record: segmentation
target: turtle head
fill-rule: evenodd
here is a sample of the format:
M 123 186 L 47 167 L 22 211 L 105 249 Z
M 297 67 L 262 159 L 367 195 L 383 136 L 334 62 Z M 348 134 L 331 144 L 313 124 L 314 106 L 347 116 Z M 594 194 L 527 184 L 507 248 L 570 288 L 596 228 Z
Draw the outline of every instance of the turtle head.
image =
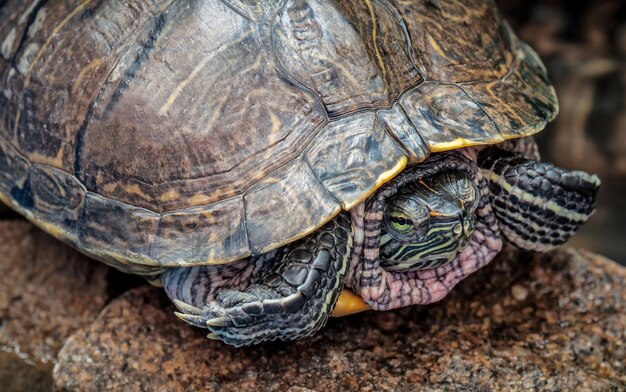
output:
M 387 200 L 380 240 L 380 250 L 381 266 L 387 270 L 403 271 L 433 268 L 453 260 L 466 245 L 473 234 L 476 222 L 475 211 L 478 205 L 479 193 L 474 181 L 465 173 L 456 171 L 445 171 L 434 176 L 405 185 L 394 197 Z

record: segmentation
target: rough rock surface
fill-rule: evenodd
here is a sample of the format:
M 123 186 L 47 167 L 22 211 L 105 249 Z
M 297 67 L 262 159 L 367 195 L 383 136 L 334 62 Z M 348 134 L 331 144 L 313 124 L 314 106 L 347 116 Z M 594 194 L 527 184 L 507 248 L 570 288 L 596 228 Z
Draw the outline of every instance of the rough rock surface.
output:
M 460 284 L 450 297 L 436 305 L 382 313 L 370 312 L 334 320 L 314 338 L 290 344 L 276 343 L 255 348 L 235 349 L 205 338 L 203 331 L 187 327 L 172 315 L 173 308 L 157 288 L 143 287 L 129 291 L 109 304 L 94 323 L 73 335 L 60 352 L 54 371 L 55 388 L 60 391 L 138 390 L 238 390 L 342 391 L 347 390 L 382 391 L 425 390 L 623 390 L 626 386 L 626 269 L 600 256 L 568 250 L 536 257 L 509 251 L 486 268 Z
M 47 235 L 24 220 L 0 220 L 0 350 L 5 352 L 0 356 L 0 385 L 18 390 L 18 384 L 11 384 L 12 380 L 22 379 L 21 389 L 34 390 L 26 386 L 35 380 L 41 380 L 39 385 L 48 381 L 53 360 L 66 339 L 78 329 L 91 323 L 110 299 L 112 295 L 107 279 L 110 269 L 81 255 Z

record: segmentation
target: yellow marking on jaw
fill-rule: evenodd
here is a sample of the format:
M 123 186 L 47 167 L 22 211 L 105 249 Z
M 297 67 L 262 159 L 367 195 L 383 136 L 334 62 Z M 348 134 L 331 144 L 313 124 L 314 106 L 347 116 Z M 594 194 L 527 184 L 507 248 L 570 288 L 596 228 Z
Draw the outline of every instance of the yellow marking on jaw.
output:
M 92 2 L 92 0 L 86 0 L 77 7 L 68 15 L 53 29 L 48 38 L 37 53 L 30 64 L 26 73 L 22 89 L 22 93 L 29 87 L 32 73 L 36 64 L 37 64 L 43 55 L 44 51 L 48 48 L 58 32 L 75 16 L 83 10 L 86 6 Z M 19 122 L 21 115 L 20 109 L 18 108 L 15 121 L 14 131 L 15 135 L 19 126 Z M 22 94 L 20 94 L 20 103 Z
M 334 309 L 330 316 L 335 317 L 340 317 L 369 310 L 371 309 L 363 299 L 346 288 L 341 293 L 337 301 Z
M 370 0 L 364 0 L 370 14 L 372 22 L 372 38 L 375 52 L 379 65 L 384 76 L 386 75 L 386 68 L 382 57 L 379 50 L 377 42 L 377 21 L 375 13 L 372 5 Z

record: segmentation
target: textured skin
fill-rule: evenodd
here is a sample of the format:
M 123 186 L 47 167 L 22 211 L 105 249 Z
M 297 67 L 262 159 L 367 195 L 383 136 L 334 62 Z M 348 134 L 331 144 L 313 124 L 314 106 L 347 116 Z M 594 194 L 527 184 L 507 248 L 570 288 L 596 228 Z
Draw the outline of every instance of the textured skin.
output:
M 456 1 L 342 0 L 203 0 L 183 2 L 168 0 L 8 0 L 0 2 L 0 198 L 55 236 L 98 259 L 132 272 L 159 273 L 163 268 L 231 262 L 274 249 L 314 231 L 342 211 L 356 205 L 409 164 L 423 161 L 430 153 L 475 144 L 490 144 L 539 132 L 558 110 L 555 94 L 535 53 L 515 37 L 489 0 Z
M 413 270 L 434 268 L 452 261 L 465 246 L 474 233 L 475 220 L 475 210 L 479 201 L 479 192 L 474 183 L 474 179 L 467 176 L 463 172 L 447 171 L 433 177 L 417 181 L 405 186 L 392 198 L 386 198 L 385 209 L 379 244 L 379 253 L 382 267 L 387 270 Z M 412 223 L 409 233 L 403 233 L 393 228 L 392 212 L 400 212 L 404 218 Z
M 597 177 L 580 172 L 569 172 L 549 164 L 525 158 L 522 152 L 530 156 L 537 155 L 531 139 L 518 143 L 508 143 L 486 149 L 474 148 L 435 154 L 419 165 L 412 165 L 386 184 L 365 202 L 356 206 L 349 215 L 344 213 L 311 236 L 261 256 L 227 265 L 170 269 L 162 276 L 165 290 L 181 311 L 180 317 L 191 324 L 212 330 L 209 336 L 237 346 L 250 345 L 273 339 L 292 340 L 308 336 L 324 325 L 335 304 L 346 275 L 346 286 L 360 296 L 370 308 L 381 311 L 417 304 L 426 304 L 442 300 L 456 284 L 491 261 L 501 249 L 504 238 L 521 248 L 536 251 L 546 251 L 565 242 L 593 212 L 599 181 Z M 479 191 L 475 215 L 475 229 L 467 245 L 448 263 L 425 269 L 415 266 L 406 270 L 393 270 L 381 260 L 380 241 L 383 230 L 385 209 L 401 190 L 411 189 L 415 183 L 430 183 L 433 177 L 447 171 L 459 173 L 474 182 Z
M 568 171 L 547 162 L 542 162 L 526 159 L 522 154 L 509 152 L 501 149 L 489 148 L 479 153 L 479 160 L 484 176 L 488 179 L 493 206 L 502 231 L 508 241 L 523 249 L 542 252 L 551 250 L 565 243 L 589 217 L 595 210 L 595 201 L 600 183 L 599 177 L 580 171 Z
M 346 286 L 350 288 L 360 295 L 371 308 L 377 310 L 387 310 L 415 304 L 427 304 L 441 300 L 460 281 L 485 265 L 499 252 L 502 246 L 498 224 L 491 208 L 489 190 L 486 183 L 474 162 L 458 153 L 447 153 L 434 156 L 424 164 L 411 167 L 403 172 L 378 192 L 366 203 L 361 204 L 351 211 L 352 223 L 355 231 L 354 250 Z M 475 181 L 480 191 L 480 198 L 476 212 L 477 221 L 474 234 L 465 249 L 451 262 L 433 269 L 401 272 L 385 270 L 381 265 L 379 250 L 379 237 L 381 232 L 382 214 L 386 199 L 395 195 L 400 187 L 409 182 L 430 176 L 443 170 L 457 170 L 467 172 Z
M 352 242 L 351 224 L 348 213 L 343 213 L 311 236 L 247 262 L 240 262 L 219 266 L 203 266 L 170 269 L 163 274 L 164 289 L 180 310 L 179 317 L 191 324 L 212 330 L 209 337 L 218 338 L 229 344 L 237 346 L 250 345 L 272 340 L 293 340 L 309 336 L 325 325 L 342 289 L 350 257 Z

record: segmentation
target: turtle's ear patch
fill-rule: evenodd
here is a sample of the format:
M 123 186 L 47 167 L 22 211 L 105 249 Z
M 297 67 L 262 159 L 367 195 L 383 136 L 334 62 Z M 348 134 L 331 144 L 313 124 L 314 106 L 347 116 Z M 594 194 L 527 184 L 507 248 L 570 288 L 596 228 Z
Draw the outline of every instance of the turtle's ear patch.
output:
M 595 203 L 600 181 L 598 177 L 581 171 L 569 171 L 558 167 L 550 163 L 529 160 L 517 154 L 495 149 L 490 149 L 481 154 L 481 164 L 485 177 L 489 182 L 493 206 L 502 231 L 507 239 L 518 247 L 528 250 L 542 252 L 551 250 L 565 243 L 595 211 Z

